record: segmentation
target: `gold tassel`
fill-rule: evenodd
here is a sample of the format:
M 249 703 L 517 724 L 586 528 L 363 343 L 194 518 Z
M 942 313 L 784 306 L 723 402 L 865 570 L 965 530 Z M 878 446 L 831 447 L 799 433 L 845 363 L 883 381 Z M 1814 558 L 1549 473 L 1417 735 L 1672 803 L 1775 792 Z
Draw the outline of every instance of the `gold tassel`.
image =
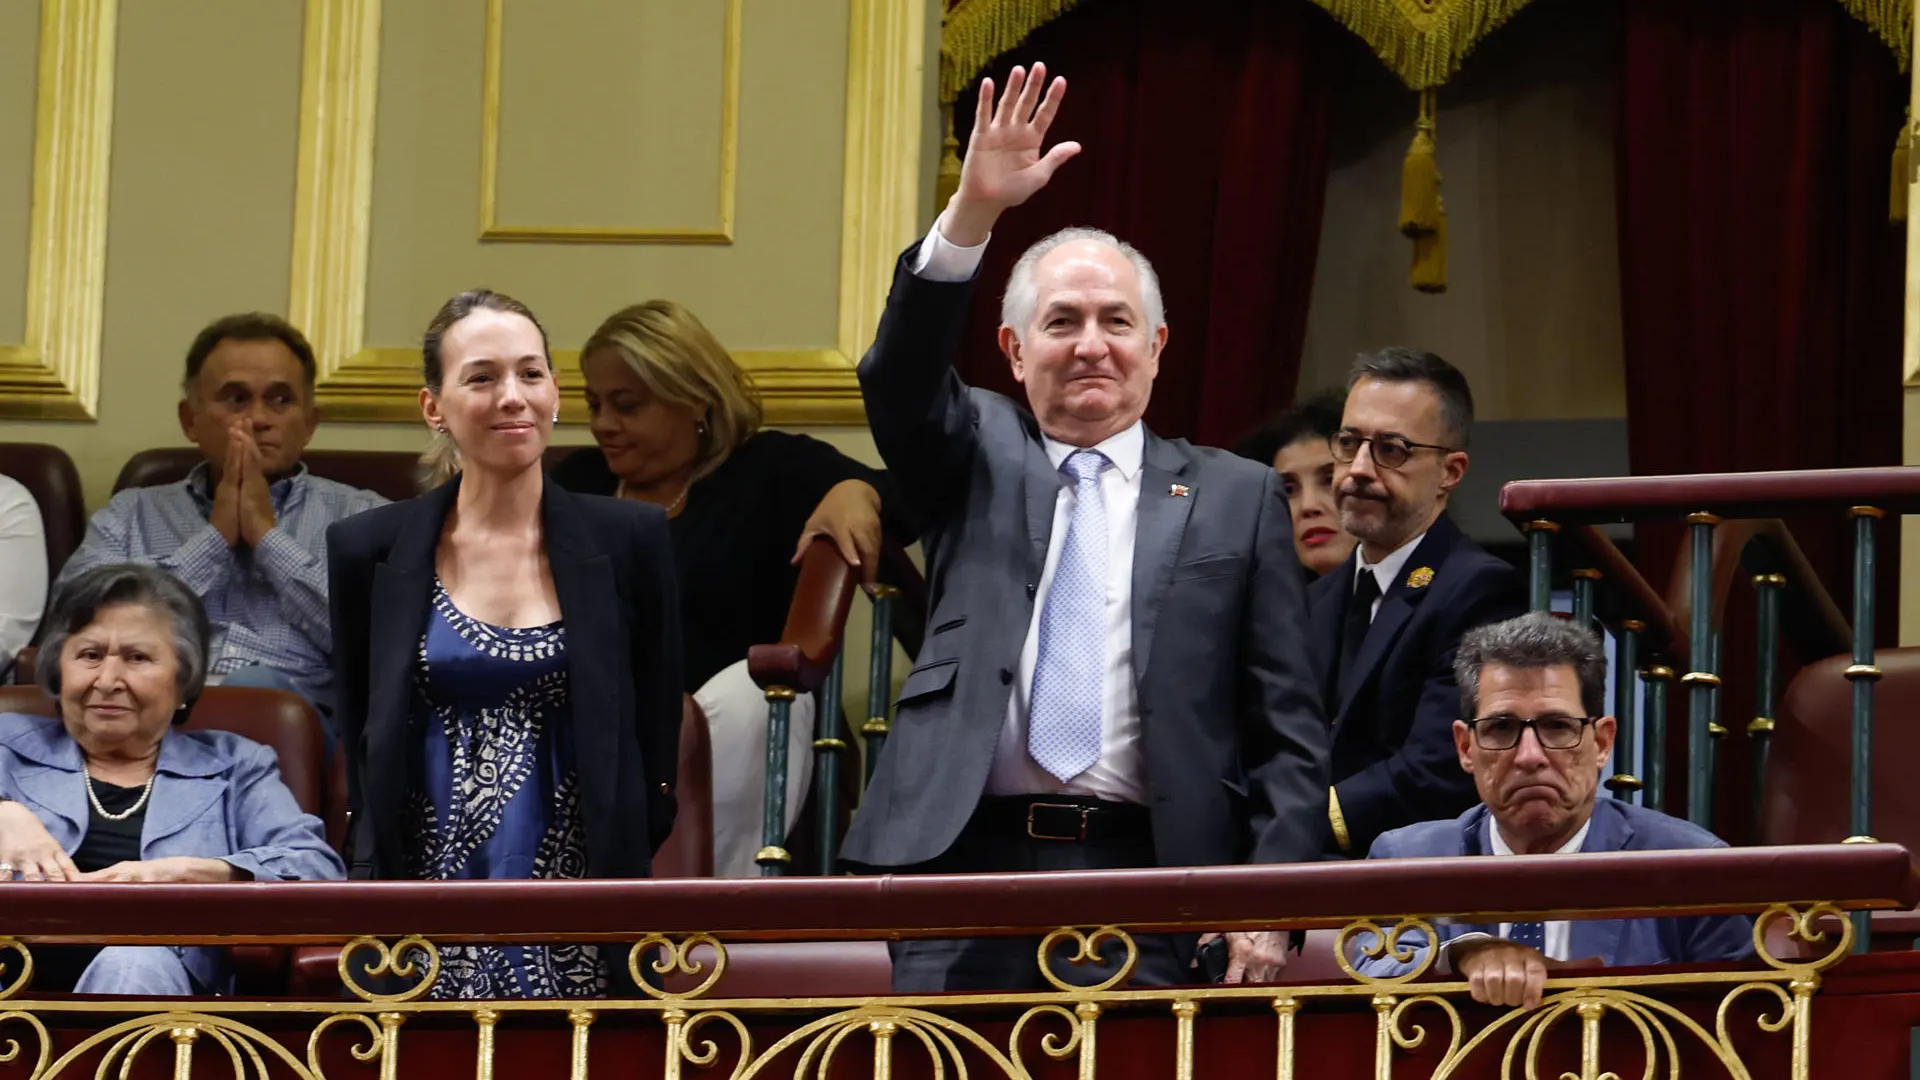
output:
M 1435 94 L 1429 88 L 1419 94 L 1419 115 L 1414 136 L 1404 162 L 1399 229 L 1405 236 L 1418 237 L 1439 228 L 1439 191 L 1441 180 L 1435 155 Z
M 1445 293 L 1447 286 L 1447 228 L 1444 205 L 1440 203 L 1436 228 L 1413 238 L 1413 260 L 1408 282 L 1417 290 L 1431 294 Z
M 1892 156 L 1889 213 L 1890 222 L 1905 222 L 1908 217 L 1909 196 L 1913 179 L 1911 169 L 1912 133 L 1911 112 L 1910 108 L 1901 125 Z
M 935 213 L 941 212 L 958 189 L 961 175 L 961 162 L 958 155 L 959 144 L 954 132 L 952 103 L 948 102 L 942 110 L 944 132 L 943 149 L 936 182 Z

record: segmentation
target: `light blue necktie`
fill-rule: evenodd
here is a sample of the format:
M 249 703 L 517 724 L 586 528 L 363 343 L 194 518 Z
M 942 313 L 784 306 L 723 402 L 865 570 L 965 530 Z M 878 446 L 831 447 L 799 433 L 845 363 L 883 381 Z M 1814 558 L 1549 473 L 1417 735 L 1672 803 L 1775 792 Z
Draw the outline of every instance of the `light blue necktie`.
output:
M 1062 781 L 1070 780 L 1098 762 L 1102 746 L 1102 710 L 1106 636 L 1107 531 L 1105 509 L 1098 478 L 1109 461 L 1097 450 L 1079 450 L 1068 457 L 1061 468 L 1075 480 L 1074 502 L 1063 545 L 1042 611 L 1037 655 L 1030 698 L 1029 753 L 1036 763 Z

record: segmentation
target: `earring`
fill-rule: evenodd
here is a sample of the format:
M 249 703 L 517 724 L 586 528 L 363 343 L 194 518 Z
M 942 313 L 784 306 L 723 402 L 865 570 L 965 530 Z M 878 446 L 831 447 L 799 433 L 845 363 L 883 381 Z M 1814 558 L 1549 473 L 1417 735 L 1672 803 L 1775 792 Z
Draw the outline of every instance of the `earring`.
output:
M 444 435 L 448 434 L 448 429 L 444 423 L 443 423 L 436 426 L 434 430 L 440 435 Z
M 700 420 L 696 422 L 696 431 L 698 435 L 704 436 L 708 430 L 708 426 L 705 420 Z
M 553 414 L 553 423 L 558 424 L 561 419 L 561 412 L 557 407 Z

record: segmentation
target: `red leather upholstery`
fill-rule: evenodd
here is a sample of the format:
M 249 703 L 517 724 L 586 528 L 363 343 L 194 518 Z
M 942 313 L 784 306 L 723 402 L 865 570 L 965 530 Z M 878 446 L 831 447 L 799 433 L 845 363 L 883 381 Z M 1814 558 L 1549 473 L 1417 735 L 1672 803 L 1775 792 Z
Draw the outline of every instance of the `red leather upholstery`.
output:
M 1765 783 L 1761 842 L 1771 844 L 1831 843 L 1849 835 L 1851 796 L 1851 683 L 1842 676 L 1851 658 L 1840 655 L 1805 667 L 1790 683 L 1778 710 Z M 1885 674 L 1876 687 L 1872 753 L 1872 835 L 1889 842 L 1920 847 L 1920 786 L 1913 783 L 1909 765 L 1920 756 L 1920 732 L 1910 720 L 1920 713 L 1920 648 L 1895 648 L 1876 651 L 1875 662 Z
M 52 445 L 21 443 L 0 443 L 0 473 L 19 481 L 34 498 L 42 516 L 50 578 L 56 577 L 68 558 L 84 539 L 86 524 L 85 500 L 79 475 L 70 457 L 61 449 Z
M 373 491 L 396 502 L 418 494 L 418 454 L 404 451 L 305 450 L 300 458 L 314 475 Z M 171 447 L 145 450 L 134 455 L 122 469 L 115 482 L 113 490 L 178 482 L 204 459 L 196 447 Z M 543 455 L 547 468 L 581 448 L 577 446 L 552 446 Z

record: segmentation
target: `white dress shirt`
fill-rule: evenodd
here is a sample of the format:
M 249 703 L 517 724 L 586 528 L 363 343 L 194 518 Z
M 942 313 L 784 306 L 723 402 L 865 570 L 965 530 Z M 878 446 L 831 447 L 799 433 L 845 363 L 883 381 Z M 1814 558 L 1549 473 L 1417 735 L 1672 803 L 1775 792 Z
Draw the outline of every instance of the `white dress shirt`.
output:
M 0 567 L 6 568 L 0 575 L 0 674 L 8 670 L 19 650 L 28 644 L 40 623 L 47 596 L 49 580 L 43 521 L 38 506 L 27 488 L 12 478 L 0 474 Z
M 1029 703 L 1039 644 L 1040 620 L 1055 574 L 1076 498 L 1073 479 L 1059 471 L 1066 458 L 1078 448 L 1043 436 L 1043 447 L 1060 483 L 1044 565 L 986 792 L 993 795 L 1074 794 L 1135 803 L 1146 802 L 1138 698 L 1132 669 L 1131 632 L 1131 591 L 1138 506 L 1144 449 L 1144 427 L 1138 422 L 1095 446 L 1111 463 L 1099 476 L 1107 529 L 1107 584 L 1104 609 L 1105 660 L 1102 684 L 1102 748 L 1100 758 L 1087 770 L 1063 783 L 1036 763 L 1028 752 Z M 933 281 L 954 282 L 970 279 L 978 269 L 986 243 L 963 248 L 946 241 L 937 222 L 917 251 L 911 270 L 917 276 Z
M 1570 920 L 1553 920 L 1543 922 L 1544 954 L 1549 960 L 1570 961 Z M 1450 950 L 1464 943 L 1489 940 L 1491 936 L 1478 932 L 1461 935 L 1446 942 L 1440 956 L 1436 958 L 1436 968 L 1443 974 L 1452 970 Z M 1516 855 L 1504 839 L 1492 815 L 1487 814 L 1488 849 L 1495 857 Z M 1576 833 L 1552 854 L 1580 853 L 1590 829 L 1592 820 L 1590 816 Z M 1512 922 L 1502 922 L 1499 927 L 1499 937 L 1510 938 Z
M 1424 531 L 1373 565 L 1366 561 L 1363 544 L 1355 548 L 1357 566 L 1352 583 L 1353 588 L 1357 589 L 1359 572 L 1371 570 L 1375 574 L 1379 592 L 1373 602 L 1369 618 L 1377 617 L 1378 609 L 1385 595 L 1399 579 L 1402 571 L 1416 548 L 1425 537 Z

